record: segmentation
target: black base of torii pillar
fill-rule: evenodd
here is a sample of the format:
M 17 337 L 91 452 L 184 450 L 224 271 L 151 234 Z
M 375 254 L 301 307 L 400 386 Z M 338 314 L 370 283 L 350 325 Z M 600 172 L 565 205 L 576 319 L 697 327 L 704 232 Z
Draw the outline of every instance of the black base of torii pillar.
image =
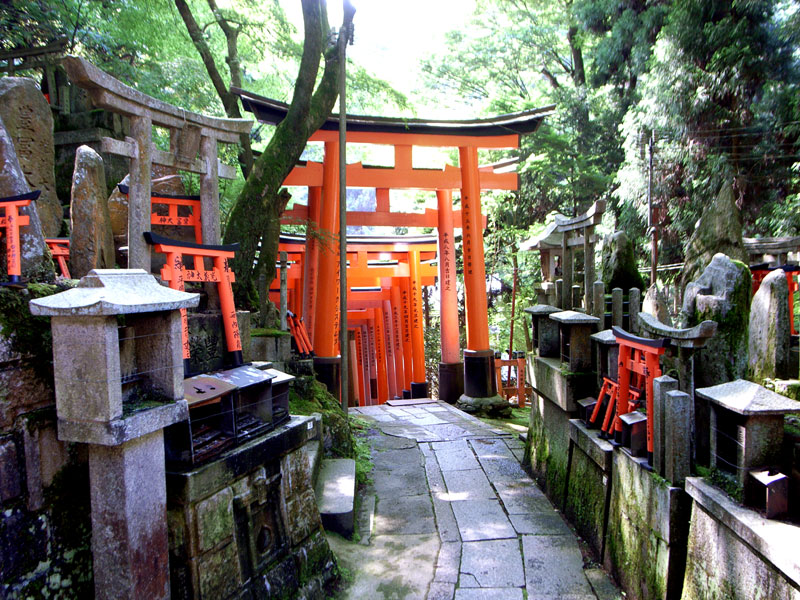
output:
M 464 366 L 463 362 L 449 363 L 440 362 L 438 371 L 439 375 L 439 399 L 445 402 L 452 404 L 456 403 L 464 393 L 465 384 L 464 381 Z
M 330 393 L 340 401 L 340 379 L 341 357 L 314 357 L 314 369 L 317 380 L 324 384 Z
M 464 392 L 458 400 L 457 407 L 469 413 L 480 413 L 490 416 L 509 416 L 511 412 L 511 406 L 497 392 L 497 385 L 495 376 L 494 355 L 493 350 L 464 350 Z

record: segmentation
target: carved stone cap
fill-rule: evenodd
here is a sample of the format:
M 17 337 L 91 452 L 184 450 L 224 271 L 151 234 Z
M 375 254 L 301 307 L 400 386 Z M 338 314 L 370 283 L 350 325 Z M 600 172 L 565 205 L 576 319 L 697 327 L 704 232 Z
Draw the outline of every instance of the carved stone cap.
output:
M 558 312 L 562 312 L 562 309 L 550 305 L 542 304 L 538 304 L 531 307 L 525 308 L 524 311 L 529 314 L 537 316 L 544 315 L 549 315 Z
M 639 325 L 641 330 L 657 337 L 663 337 L 670 338 L 674 346 L 686 348 L 700 348 L 704 347 L 707 341 L 716 333 L 717 325 L 715 321 L 706 320 L 691 328 L 685 328 L 683 329 L 671 327 L 657 320 L 654 316 L 647 313 L 639 313 Z
M 697 389 L 696 394 L 701 397 L 727 409 L 742 415 L 765 415 L 800 414 L 800 403 L 763 387 L 755 383 L 740 379 L 710 387 Z
M 174 310 L 198 306 L 200 294 L 183 292 L 160 285 L 152 275 L 141 269 L 94 269 L 81 279 L 77 287 L 54 295 L 30 301 L 31 314 L 39 316 L 109 316 L 122 314 L 143 313 Z
M 592 325 L 599 323 L 600 319 L 582 312 L 569 310 L 567 311 L 562 311 L 551 314 L 549 318 L 560 323 L 568 325 Z

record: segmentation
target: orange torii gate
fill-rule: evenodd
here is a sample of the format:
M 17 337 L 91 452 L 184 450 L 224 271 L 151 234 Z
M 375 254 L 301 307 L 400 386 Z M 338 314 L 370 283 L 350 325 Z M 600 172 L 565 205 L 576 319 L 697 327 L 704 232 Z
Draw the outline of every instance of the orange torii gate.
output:
M 481 120 L 459 121 L 435 121 L 416 119 L 396 119 L 347 115 L 347 142 L 394 146 L 394 166 L 377 168 L 359 163 L 346 165 L 347 186 L 375 188 L 377 205 L 375 212 L 347 212 L 348 225 L 407 227 L 434 227 L 438 229 L 439 277 L 442 287 L 441 303 L 442 323 L 442 361 L 440 365 L 440 397 L 451 402 L 460 399 L 466 407 L 502 402 L 497 393 L 493 366 L 494 354 L 489 344 L 488 319 L 480 196 L 482 189 L 515 190 L 519 187 L 516 173 L 492 166 L 480 167 L 478 161 L 478 149 L 518 148 L 520 135 L 534 132 L 554 107 L 549 107 Z M 323 162 L 304 162 L 295 167 L 283 185 L 308 187 L 309 206 L 294 208 L 284 214 L 285 223 L 309 222 L 306 255 L 309 262 L 304 270 L 304 296 L 303 312 L 313 333 L 317 371 L 332 391 L 338 390 L 339 355 L 338 348 L 338 247 L 327 250 L 319 248 L 320 232 L 329 240 L 338 236 L 339 186 L 338 116 L 333 115 L 308 140 L 323 142 L 325 150 Z M 459 360 L 457 305 L 455 299 L 454 227 L 463 231 L 464 276 L 467 318 L 467 348 L 464 352 L 464 367 Z M 400 213 L 389 210 L 390 189 L 412 189 L 433 191 L 437 194 L 438 210 L 427 210 L 423 213 Z M 277 125 L 285 116 L 289 105 L 234 88 L 246 110 L 253 112 L 259 121 Z M 413 168 L 413 146 L 454 147 L 459 148 L 459 166 L 449 165 L 442 169 Z M 415 280 L 412 272 L 390 289 L 390 298 L 395 289 L 414 306 L 421 291 L 419 286 L 404 284 Z M 412 397 L 428 391 L 426 382 L 412 381 Z M 460 190 L 462 210 L 452 210 L 452 190 Z M 413 267 L 421 262 L 412 258 L 408 264 Z
M 360 320 L 357 327 L 350 324 L 349 330 L 354 332 L 356 370 L 371 367 L 372 376 L 359 378 L 373 383 L 371 388 L 360 383 L 357 392 L 359 398 L 384 402 L 388 399 L 411 395 L 411 389 L 425 384 L 424 349 L 421 300 L 413 306 L 407 293 L 401 294 L 399 289 L 410 290 L 413 286 L 411 279 L 412 266 L 417 278 L 417 288 L 435 284 L 437 270 L 434 263 L 437 253 L 437 239 L 429 236 L 421 237 L 399 236 L 392 238 L 378 238 L 351 236 L 348 242 L 348 287 L 352 293 L 348 300 L 349 310 L 360 310 L 354 317 Z M 287 252 L 289 260 L 288 273 L 289 309 L 297 315 L 303 308 L 296 286 L 303 278 L 306 266 L 305 241 L 300 237 L 282 235 L 279 250 Z M 410 329 L 401 322 L 401 315 L 408 315 L 412 323 L 416 321 L 417 329 Z M 279 290 L 271 287 L 270 298 L 277 302 Z M 383 323 L 376 326 L 375 321 L 378 317 Z M 371 348 L 370 352 L 362 352 L 365 346 Z M 403 343 L 404 337 L 407 341 L 408 352 Z M 277 271 L 272 286 L 278 281 Z M 378 374 L 378 360 L 382 363 Z M 361 331 L 366 327 L 372 327 L 367 331 Z M 366 395 L 364 389 L 372 390 Z

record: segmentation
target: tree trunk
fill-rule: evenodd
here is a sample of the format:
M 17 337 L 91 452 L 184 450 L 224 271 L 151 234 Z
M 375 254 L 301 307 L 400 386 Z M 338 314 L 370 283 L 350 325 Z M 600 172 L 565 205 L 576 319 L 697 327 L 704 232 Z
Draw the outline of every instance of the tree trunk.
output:
M 184 22 L 190 37 L 203 63 L 222 104 L 228 118 L 243 118 L 239 106 L 238 97 L 230 92 L 217 66 L 212 53 L 195 18 L 185 0 L 174 0 L 176 7 Z M 241 87 L 241 77 L 239 63 L 237 42 L 240 29 L 232 27 L 222 16 L 213 0 L 207 0 L 216 20 L 225 35 L 227 44 L 227 54 L 226 61 L 229 66 L 232 85 Z M 250 140 L 249 133 L 241 133 L 240 138 L 241 148 L 238 157 L 244 178 L 248 177 L 253 165 L 253 155 Z
M 258 306 L 255 286 L 260 270 L 264 270 L 269 281 L 272 277 L 279 241 L 280 219 L 290 196 L 279 193 L 284 180 L 295 166 L 309 138 L 326 120 L 338 97 L 337 80 L 340 67 L 336 50 L 338 39 L 328 39 L 329 30 L 325 0 L 302 0 L 305 34 L 302 58 L 292 100 L 285 118 L 278 125 L 268 145 L 256 161 L 230 214 L 224 238 L 225 243 L 239 242 L 240 248 L 231 264 L 238 280 L 235 289 L 238 303 L 245 307 Z M 348 3 L 344 18 L 343 30 L 348 30 L 355 11 Z M 318 70 L 323 56 L 325 60 L 324 72 L 315 92 Z M 257 256 L 259 242 L 261 255 L 257 267 L 253 264 Z

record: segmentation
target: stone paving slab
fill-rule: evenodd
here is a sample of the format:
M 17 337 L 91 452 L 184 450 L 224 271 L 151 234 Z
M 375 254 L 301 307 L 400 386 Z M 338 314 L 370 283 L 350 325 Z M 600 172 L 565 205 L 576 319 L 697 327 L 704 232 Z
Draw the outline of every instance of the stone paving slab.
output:
M 507 445 L 504 440 L 496 438 L 487 439 L 483 438 L 473 439 L 469 442 L 475 453 L 480 459 L 487 458 L 504 458 L 513 459 L 513 454 Z
M 522 600 L 524 596 L 521 588 L 460 588 L 456 591 L 455 600 Z
M 372 460 L 375 470 L 395 470 L 397 469 L 418 471 L 422 464 L 423 456 L 417 447 L 405 449 L 392 449 L 381 452 L 377 452 L 372 455 Z
M 522 600 L 617 600 L 621 595 L 601 569 L 584 570 L 578 543 L 562 516 L 520 466 L 525 446 L 514 434 L 493 427 L 442 402 L 420 405 L 368 407 L 352 410 L 372 423 L 368 435 L 374 465 L 372 495 L 377 498 L 369 546 L 352 545 L 364 549 L 353 564 L 354 554 L 341 561 L 358 574 L 345 598 L 428 598 L 432 600 Z M 415 561 L 422 556 L 427 556 L 425 565 Z M 334 545 L 343 544 L 348 543 L 339 538 Z
M 522 541 L 526 584 L 529 599 L 537 598 L 595 597 L 592 589 L 584 573 L 582 556 L 574 537 L 570 535 L 524 535 Z
M 480 466 L 471 449 L 466 441 L 462 440 L 458 441 L 436 442 L 430 444 L 435 454 L 440 467 L 442 471 L 479 469 Z
M 446 542 L 441 544 L 434 579 L 434 581 L 451 583 L 454 584 L 458 582 L 460 565 L 461 561 L 462 545 L 460 542 Z
M 419 473 L 418 469 L 411 468 L 401 471 L 372 471 L 374 488 L 379 498 L 387 498 L 395 496 L 412 496 L 429 493 L 426 478 Z
M 455 584 L 451 583 L 433 581 L 430 586 L 427 597 L 427 600 L 453 600 L 455 592 Z
M 508 516 L 517 533 L 523 535 L 527 534 L 538 535 L 571 535 L 571 531 L 560 514 L 549 512 L 539 512 L 530 514 L 512 514 Z
M 477 469 L 458 471 L 443 471 L 442 473 L 447 488 L 447 492 L 446 496 L 438 496 L 444 500 L 454 501 L 486 499 L 495 499 L 497 497 L 486 475 L 482 469 Z
M 451 503 L 452 508 L 456 519 L 461 537 L 463 541 L 475 541 L 508 538 L 516 538 L 517 535 L 501 506 L 497 500 L 465 500 Z
M 438 535 L 376 535 L 369 547 L 351 543 L 339 536 L 327 536 L 331 547 L 341 564 L 354 574 L 354 581 L 342 595 L 343 600 L 418 600 L 425 598 L 434 573 L 439 544 Z
M 518 538 L 514 539 L 467 542 L 463 543 L 460 573 L 465 574 L 471 574 L 482 588 L 521 587 L 525 586 L 525 580 Z
M 508 457 L 491 458 L 479 457 L 479 462 L 489 478 L 494 482 L 500 482 L 504 481 L 511 482 L 516 482 L 529 480 L 529 478 L 517 460 L 512 455 Z
M 393 534 L 433 534 L 437 532 L 430 495 L 424 494 L 413 496 L 380 497 L 375 508 L 374 527 L 374 536 Z
M 493 482 L 495 489 L 496 489 L 506 511 L 510 514 L 547 513 L 552 513 L 555 509 L 543 492 L 529 480 L 526 482 Z

